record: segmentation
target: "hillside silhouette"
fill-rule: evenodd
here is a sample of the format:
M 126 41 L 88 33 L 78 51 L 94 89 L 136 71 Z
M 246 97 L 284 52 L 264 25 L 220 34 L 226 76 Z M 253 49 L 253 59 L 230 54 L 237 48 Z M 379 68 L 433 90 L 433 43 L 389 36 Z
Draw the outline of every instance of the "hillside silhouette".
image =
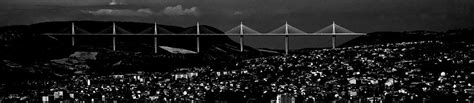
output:
M 112 51 L 112 37 L 108 36 L 84 36 L 76 37 L 76 46 L 71 46 L 71 37 L 67 36 L 48 36 L 43 33 L 71 33 L 72 23 L 74 22 L 76 34 L 112 34 L 112 21 L 71 21 L 69 22 L 48 22 L 29 25 L 0 27 L 0 49 L 1 71 L 17 71 L 24 76 L 24 72 L 36 74 L 41 73 L 52 74 L 57 73 L 51 71 L 61 71 L 66 74 L 78 71 L 110 72 L 157 71 L 170 71 L 176 68 L 182 68 L 209 65 L 224 69 L 228 63 L 245 58 L 257 57 L 271 54 L 262 52 L 247 46 L 244 47 L 244 53 L 240 52 L 240 45 L 224 35 L 220 36 L 206 36 L 200 37 L 200 42 L 201 52 L 198 54 L 180 54 L 172 53 L 162 48 L 158 48 L 158 53 L 154 53 L 153 36 L 117 36 L 117 51 Z M 192 51 L 196 50 L 196 36 L 158 36 L 158 45 L 162 46 L 185 49 Z M 137 34 L 144 33 L 149 34 L 154 32 L 154 24 L 150 23 L 122 22 L 115 22 L 117 29 L 117 35 L 124 34 Z M 175 35 L 194 33 L 196 32 L 196 26 L 188 27 L 182 27 L 163 25 L 158 25 L 158 33 L 177 34 Z M 71 58 L 71 54 L 82 52 L 98 53 L 95 60 L 75 60 L 78 58 Z M 210 26 L 202 25 L 200 27 L 201 33 L 206 33 L 219 34 L 224 32 Z M 33 70 L 24 68 L 37 68 L 44 67 L 44 71 L 41 69 Z M 78 66 L 87 67 L 87 71 L 75 67 Z M 68 61 L 84 61 L 79 63 L 70 63 Z M 19 68 L 12 67 L 13 64 L 18 65 Z M 69 63 L 65 65 L 60 63 Z M 50 70 L 52 68 L 56 70 Z
M 22 77 L 47 75 L 60 76 L 74 73 L 93 72 L 99 73 L 120 72 L 151 71 L 171 71 L 177 68 L 186 68 L 200 66 L 212 66 L 212 68 L 227 69 L 232 67 L 233 63 L 245 59 L 280 54 L 273 52 L 278 50 L 269 49 L 265 52 L 246 46 L 244 48 L 244 53 L 240 52 L 240 45 L 232 40 L 221 31 L 213 27 L 205 25 L 200 25 L 200 34 L 224 34 L 221 36 L 201 36 L 201 52 L 196 54 L 182 54 L 170 52 L 162 48 L 158 48 L 158 53 L 154 53 L 153 36 L 119 36 L 122 34 L 150 34 L 154 33 L 154 23 L 123 22 L 101 21 L 63 21 L 61 22 L 48 22 L 26 25 L 0 27 L 0 71 L 6 75 L 17 75 Z M 421 31 L 391 32 L 374 32 L 364 36 L 360 36 L 338 47 L 404 42 L 436 40 L 447 42 L 460 43 L 473 43 L 473 29 L 460 29 L 443 32 Z M 196 36 L 158 36 L 158 45 L 173 48 L 184 49 L 188 51 L 196 51 Z M 112 24 L 117 25 L 117 51 L 112 51 L 112 37 L 108 36 L 82 36 L 76 37 L 76 46 L 71 46 L 71 37 L 67 36 L 48 36 L 43 34 L 48 33 L 61 33 L 70 34 L 72 30 L 72 24 L 74 22 L 76 34 L 112 34 Z M 174 34 L 179 35 L 196 33 L 197 26 L 185 27 L 162 25 L 158 24 L 158 34 Z M 93 56 L 87 57 L 76 56 L 73 54 L 98 54 Z M 319 49 L 317 48 L 301 49 L 298 53 L 308 50 Z M 90 60 L 84 60 L 79 58 L 97 58 Z

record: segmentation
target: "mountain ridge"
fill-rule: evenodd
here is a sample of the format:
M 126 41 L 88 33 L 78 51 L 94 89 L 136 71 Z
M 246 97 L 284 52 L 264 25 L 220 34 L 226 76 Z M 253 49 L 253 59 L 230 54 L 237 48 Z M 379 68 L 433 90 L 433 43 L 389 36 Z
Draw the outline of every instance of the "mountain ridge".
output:
M 196 54 L 174 54 L 159 47 L 157 54 L 153 53 L 153 38 L 138 36 L 129 36 L 117 37 L 117 51 L 111 50 L 112 38 L 107 36 L 80 37 L 76 37 L 77 46 L 71 46 L 69 36 L 53 36 L 41 35 L 44 33 L 71 33 L 72 22 L 79 27 L 78 29 L 79 33 L 96 33 L 100 32 L 111 33 L 110 28 L 114 22 L 111 21 L 67 21 L 65 22 L 50 22 L 27 25 L 0 27 L 0 72 L 7 75 L 16 74 L 20 76 L 24 76 L 32 74 L 39 76 L 46 74 L 60 75 L 82 71 L 108 72 L 159 71 L 171 71 L 177 68 L 181 68 L 201 66 L 210 66 L 221 69 L 232 68 L 234 62 L 248 58 L 260 57 L 272 55 L 280 55 L 274 51 L 282 53 L 282 50 L 268 49 L 256 49 L 246 46 L 243 53 L 240 52 L 240 44 L 231 40 L 225 35 L 219 36 L 204 36 L 200 37 L 201 43 L 201 52 Z M 462 42 L 473 43 L 472 36 L 474 29 L 461 29 L 442 32 L 417 31 L 405 32 L 374 32 L 364 36 L 361 36 L 344 44 L 340 47 L 359 45 L 381 44 L 391 42 L 421 41 L 430 40 L 438 40 L 454 42 Z M 191 50 L 196 50 L 196 40 L 195 36 L 160 36 L 158 39 L 159 46 L 166 46 Z M 119 34 L 130 32 L 131 33 L 153 33 L 149 28 L 155 24 L 147 23 L 139 23 L 115 22 L 116 25 L 122 29 L 127 27 L 127 30 L 119 30 Z M 51 62 L 74 61 L 78 60 L 69 56 L 79 51 L 97 53 L 97 60 L 87 60 L 75 63 L 65 65 Z M 157 25 L 165 30 L 177 34 L 196 33 L 196 26 L 184 27 L 161 25 Z M 200 28 L 202 33 L 223 33 L 221 30 L 203 24 Z M 298 53 L 305 50 L 304 48 L 292 53 Z M 91 25 L 86 27 L 82 26 L 86 24 Z M 82 67 L 88 67 L 84 70 Z M 79 29 L 86 29 L 82 31 Z

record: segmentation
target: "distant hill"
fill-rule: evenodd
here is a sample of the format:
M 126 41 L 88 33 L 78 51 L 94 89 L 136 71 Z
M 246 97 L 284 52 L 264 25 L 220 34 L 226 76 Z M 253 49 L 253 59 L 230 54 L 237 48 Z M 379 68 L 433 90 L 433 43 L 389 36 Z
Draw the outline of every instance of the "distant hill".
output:
M 418 31 L 393 32 L 378 32 L 368 33 L 368 34 L 364 36 L 360 36 L 348 42 L 347 42 L 340 46 L 341 47 L 360 45 L 374 44 L 391 43 L 404 42 L 417 41 L 436 40 L 449 42 L 470 43 L 474 43 L 474 33 L 474 29 L 458 29 L 456 30 L 451 30 L 443 32 L 425 31 L 420 30 Z
M 283 51 L 272 49 L 256 49 L 246 46 L 243 53 L 240 52 L 240 45 L 225 35 L 219 36 L 206 36 L 200 37 L 201 52 L 196 54 L 194 53 L 196 49 L 196 38 L 192 36 L 162 36 L 158 37 L 158 46 L 170 48 L 158 48 L 158 54 L 153 54 L 153 37 L 142 36 L 138 37 L 134 36 L 121 36 L 117 37 L 117 51 L 112 51 L 112 38 L 106 36 L 76 37 L 76 46 L 71 46 L 71 38 L 67 36 L 47 36 L 41 34 L 48 33 L 71 33 L 73 22 L 75 26 L 75 30 L 77 34 L 86 33 L 94 34 L 101 33 L 112 33 L 112 25 L 114 22 L 108 21 L 70 21 L 68 22 L 48 22 L 26 25 L 0 27 L 0 75 L 5 74 L 11 75 L 17 73 L 21 76 L 29 75 L 29 73 L 35 74 L 49 74 L 60 75 L 71 73 L 80 73 L 80 71 L 114 72 L 141 71 L 168 71 L 179 68 L 202 66 L 213 66 L 213 68 L 225 69 L 229 66 L 235 65 L 234 63 L 242 59 L 272 55 L 277 55 Z M 419 31 L 397 32 L 374 32 L 364 36 L 360 36 L 338 47 L 361 45 L 379 44 L 400 42 L 434 40 L 464 43 L 473 43 L 473 29 L 460 29 L 443 32 Z M 154 24 L 148 23 L 126 22 L 115 22 L 117 28 L 117 35 L 124 34 L 154 33 Z M 158 24 L 158 33 L 164 33 L 185 34 L 196 33 L 197 26 L 187 27 L 181 27 Z M 97 55 L 95 60 L 78 60 L 70 55 L 79 52 L 92 52 Z M 221 34 L 223 32 L 211 26 L 203 25 L 199 27 L 201 33 Z M 300 50 L 300 51 L 313 50 L 314 48 Z

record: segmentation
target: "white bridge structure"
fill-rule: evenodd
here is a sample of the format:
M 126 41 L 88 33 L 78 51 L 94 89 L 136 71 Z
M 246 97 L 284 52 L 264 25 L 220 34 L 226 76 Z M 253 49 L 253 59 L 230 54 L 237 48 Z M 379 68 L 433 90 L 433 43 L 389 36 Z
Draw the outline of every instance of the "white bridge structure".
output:
M 112 33 L 90 33 L 85 30 L 79 28 L 72 22 L 71 30 L 71 34 L 63 33 L 44 33 L 44 35 L 55 36 L 71 36 L 71 42 L 72 46 L 76 46 L 75 36 L 112 36 L 112 48 L 115 52 L 116 48 L 116 36 L 153 36 L 154 40 L 154 52 L 157 53 L 158 51 L 158 36 L 196 36 L 196 52 L 199 53 L 200 51 L 200 36 L 239 36 L 240 50 L 242 53 L 244 50 L 244 38 L 247 36 L 284 36 L 285 48 L 285 54 L 289 54 L 289 36 L 332 36 L 332 48 L 335 49 L 336 47 L 336 36 L 355 36 L 366 35 L 366 33 L 357 33 L 353 32 L 334 23 L 334 22 L 330 25 L 325 27 L 314 33 L 307 33 L 288 24 L 287 22 L 283 25 L 275 29 L 268 33 L 261 33 L 243 24 L 242 22 L 237 26 L 229 30 L 223 34 L 218 34 L 200 33 L 201 29 L 207 29 L 205 28 L 200 28 L 199 22 L 196 23 L 196 33 L 192 34 L 181 34 L 173 33 L 169 31 L 164 28 L 159 28 L 155 21 L 154 26 L 145 30 L 153 29 L 154 33 L 132 33 L 128 32 L 120 27 L 116 26 L 115 21 L 112 25 Z M 123 33 L 117 34 L 117 29 L 120 29 L 121 31 L 125 31 L 128 33 Z M 76 29 L 78 29 L 81 31 L 85 31 L 85 33 L 79 33 L 81 34 L 76 33 Z

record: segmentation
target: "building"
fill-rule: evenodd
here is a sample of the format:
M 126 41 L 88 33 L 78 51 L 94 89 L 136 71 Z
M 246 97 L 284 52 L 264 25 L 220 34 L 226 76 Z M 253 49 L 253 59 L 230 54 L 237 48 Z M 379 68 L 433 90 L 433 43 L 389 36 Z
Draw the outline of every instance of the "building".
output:
M 295 103 L 295 97 L 291 95 L 287 94 L 278 94 L 276 98 L 276 103 Z

